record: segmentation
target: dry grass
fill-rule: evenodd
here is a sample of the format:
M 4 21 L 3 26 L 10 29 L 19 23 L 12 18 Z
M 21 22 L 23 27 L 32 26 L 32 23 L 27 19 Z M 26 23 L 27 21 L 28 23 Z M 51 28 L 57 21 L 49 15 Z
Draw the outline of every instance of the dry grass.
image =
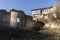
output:
M 60 39 L 60 28 L 43 28 L 43 30 L 38 31 L 41 33 L 48 34 L 52 34 L 53 38 L 57 38 L 55 39 L 58 40 Z

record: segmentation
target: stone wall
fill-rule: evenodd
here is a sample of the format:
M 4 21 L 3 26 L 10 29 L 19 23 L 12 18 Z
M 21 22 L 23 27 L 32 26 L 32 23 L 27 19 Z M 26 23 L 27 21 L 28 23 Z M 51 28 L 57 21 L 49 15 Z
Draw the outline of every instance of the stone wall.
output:
M 8 27 L 10 22 L 10 17 L 9 12 L 5 11 L 7 10 L 1 9 L 0 12 L 0 27 Z
M 24 19 L 25 15 L 23 11 L 13 10 L 11 10 L 11 14 L 10 17 L 11 15 L 10 21 L 11 27 L 23 27 L 25 23 L 25 17 Z M 19 18 L 19 22 L 17 22 L 17 18 Z
M 5 10 L 0 10 L 0 26 L 4 27 L 5 25 L 5 27 L 16 28 L 16 27 L 22 29 L 27 29 L 33 27 L 34 23 L 32 19 L 32 16 L 28 15 L 24 15 L 26 14 L 21 10 L 17 10 L 13 9 L 9 12 L 8 12 Z M 19 22 L 17 22 L 17 18 L 19 18 Z
M 32 27 L 32 23 L 33 19 L 32 21 L 32 16 L 26 15 L 25 16 L 25 29 L 30 29 Z
M 5 11 L 4 10 L 0 12 L 1 13 L 1 17 L 0 18 L 1 19 L 0 22 L 3 26 L 3 27 L 6 26 L 12 28 L 13 28 L 26 29 L 31 30 L 36 27 L 37 29 L 37 27 L 41 27 L 40 23 L 38 22 L 34 22 L 32 18 L 33 17 L 29 15 L 25 15 L 25 13 L 21 10 L 17 10 L 13 9 L 9 12 Z M 19 18 L 19 22 L 17 22 L 17 18 Z M 39 18 L 38 20 L 40 20 Z M 5 13 L 5 14 L 4 15 L 4 13 Z

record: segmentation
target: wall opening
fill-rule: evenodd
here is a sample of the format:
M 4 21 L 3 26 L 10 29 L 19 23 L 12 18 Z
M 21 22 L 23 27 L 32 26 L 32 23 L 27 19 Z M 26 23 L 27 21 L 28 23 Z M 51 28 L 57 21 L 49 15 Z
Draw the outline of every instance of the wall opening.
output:
M 18 18 L 16 20 L 18 24 L 20 22 L 20 18 Z

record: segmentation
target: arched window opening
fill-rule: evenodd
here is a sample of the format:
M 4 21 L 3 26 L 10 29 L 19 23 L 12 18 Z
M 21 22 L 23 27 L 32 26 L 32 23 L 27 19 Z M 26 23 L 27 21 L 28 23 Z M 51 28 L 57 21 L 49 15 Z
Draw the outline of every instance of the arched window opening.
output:
M 16 20 L 18 24 L 20 22 L 20 18 L 18 18 Z

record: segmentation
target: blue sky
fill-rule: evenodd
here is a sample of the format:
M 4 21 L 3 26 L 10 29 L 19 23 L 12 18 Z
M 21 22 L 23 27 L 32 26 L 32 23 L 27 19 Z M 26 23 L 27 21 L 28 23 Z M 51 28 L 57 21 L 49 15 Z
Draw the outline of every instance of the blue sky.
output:
M 12 9 L 13 7 L 13 9 L 22 10 L 28 15 L 32 15 L 31 10 L 34 9 L 46 7 L 55 5 L 56 1 L 57 0 L 0 0 L 0 9 L 6 9 L 8 11 Z

